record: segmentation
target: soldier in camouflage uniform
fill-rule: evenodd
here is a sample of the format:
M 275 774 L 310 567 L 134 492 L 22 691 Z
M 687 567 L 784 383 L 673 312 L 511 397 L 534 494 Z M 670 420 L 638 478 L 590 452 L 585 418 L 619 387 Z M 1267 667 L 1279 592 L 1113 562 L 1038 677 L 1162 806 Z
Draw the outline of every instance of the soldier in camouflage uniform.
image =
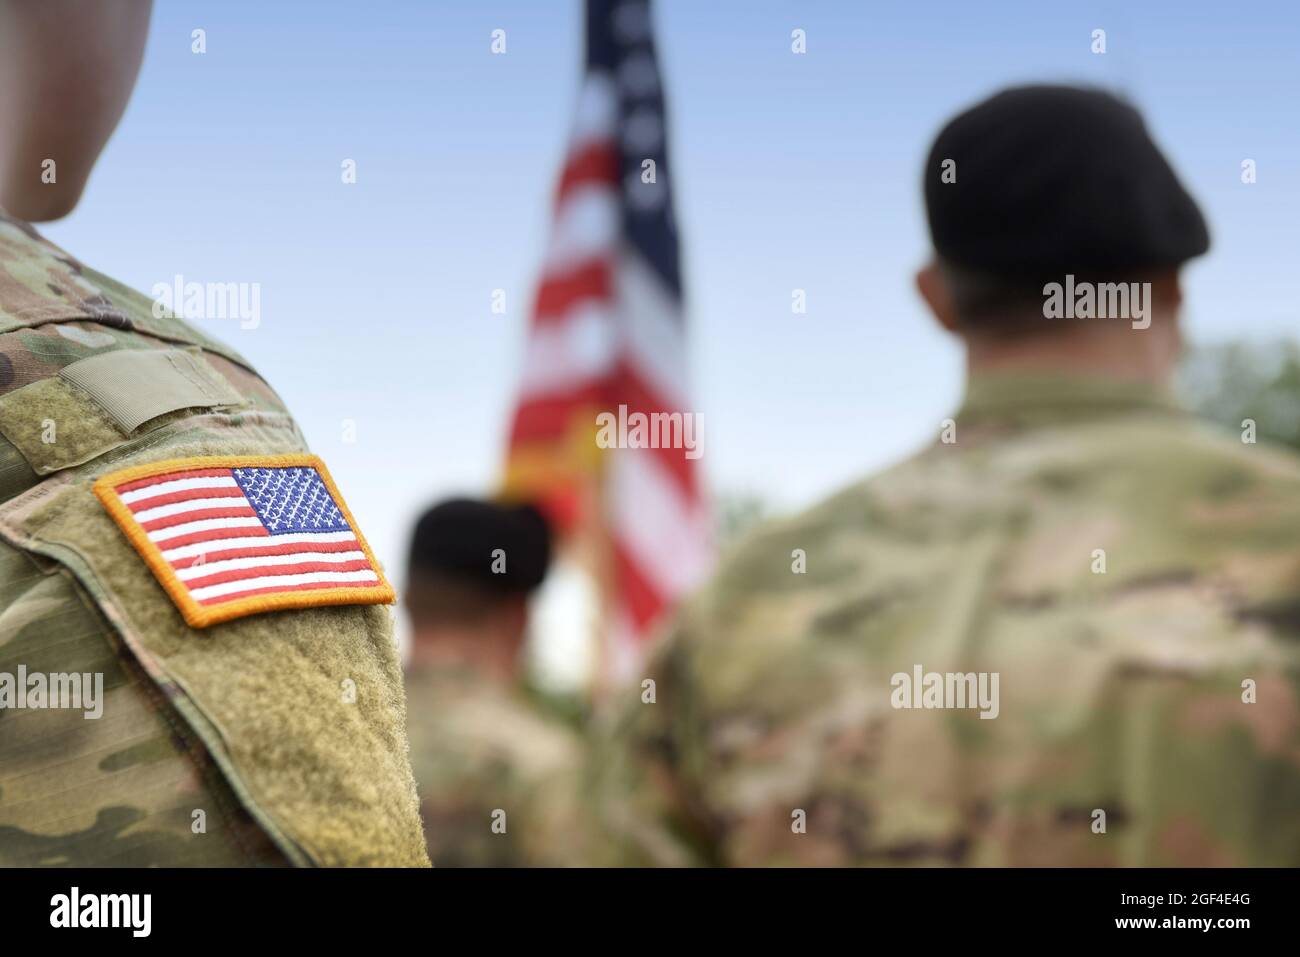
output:
M 1166 389 L 1178 347 L 1179 265 L 1209 247 L 1204 223 L 1131 108 L 1102 93 L 1065 88 L 1024 88 L 1005 92 L 958 117 L 939 135 L 925 167 L 925 192 L 937 257 L 917 278 L 938 320 L 964 340 L 970 373 L 965 401 L 932 448 L 748 540 L 688 605 L 646 669 L 647 686 L 631 691 L 603 737 L 594 764 L 597 815 L 612 863 L 748 865 L 1299 865 L 1300 858 L 1300 463 L 1293 454 L 1215 431 L 1181 411 Z M 1150 281 L 1150 327 L 1121 318 L 1046 319 L 1044 285 L 1066 277 Z M 929 681 L 929 673 L 999 678 L 987 708 Z
M 456 498 L 431 508 L 417 524 L 411 546 L 406 603 L 414 637 L 406 678 L 411 752 L 429 854 L 434 866 L 540 866 L 576 863 L 582 858 L 574 819 L 582 753 L 576 734 L 525 696 L 521 674 L 529 595 L 545 576 L 550 548 L 548 527 L 537 510 Z
M 95 480 L 128 467 L 225 457 L 239 461 L 306 452 L 302 434 L 279 398 L 240 355 L 43 240 L 28 223 L 0 212 L 0 865 L 427 865 L 407 752 L 402 691 L 389 610 L 378 603 L 321 604 L 310 599 L 195 625 L 97 495 Z M 125 1 L 74 7 L 56 0 L 40 4 L 0 3 L 0 76 L 7 93 L 0 143 L 0 203 L 38 219 L 70 210 L 99 149 L 121 112 L 139 63 L 149 4 Z M 66 708 L 22 706 L 14 691 L 22 674 L 102 675 L 102 713 L 96 719 Z M 58 185 L 41 182 L 40 156 L 58 159 Z M 116 44 L 116 57 L 94 56 L 79 43 Z

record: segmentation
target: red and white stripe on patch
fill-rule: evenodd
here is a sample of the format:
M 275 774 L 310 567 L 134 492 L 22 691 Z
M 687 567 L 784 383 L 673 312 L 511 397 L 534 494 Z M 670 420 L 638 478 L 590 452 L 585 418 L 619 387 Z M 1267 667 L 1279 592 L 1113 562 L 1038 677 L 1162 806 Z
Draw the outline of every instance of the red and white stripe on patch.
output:
M 257 457 L 205 457 L 171 460 L 110 473 L 95 482 L 95 493 L 192 627 L 203 627 L 255 613 L 329 605 L 391 603 L 396 597 L 322 462 L 313 455 Z

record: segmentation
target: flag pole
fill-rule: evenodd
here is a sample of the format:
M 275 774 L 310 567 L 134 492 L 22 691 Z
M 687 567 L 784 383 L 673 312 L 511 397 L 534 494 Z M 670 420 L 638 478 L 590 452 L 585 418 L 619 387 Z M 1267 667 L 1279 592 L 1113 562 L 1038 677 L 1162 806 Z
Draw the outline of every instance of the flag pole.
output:
M 597 466 L 590 475 L 586 487 L 586 506 L 590 519 L 587 530 L 589 567 L 597 592 L 597 613 L 595 627 L 595 649 L 591 691 L 593 707 L 600 707 L 611 693 L 613 681 L 613 660 L 611 644 L 613 640 L 617 603 L 617 574 L 613 541 L 610 528 L 607 495 L 607 480 L 610 450 L 603 450 Z

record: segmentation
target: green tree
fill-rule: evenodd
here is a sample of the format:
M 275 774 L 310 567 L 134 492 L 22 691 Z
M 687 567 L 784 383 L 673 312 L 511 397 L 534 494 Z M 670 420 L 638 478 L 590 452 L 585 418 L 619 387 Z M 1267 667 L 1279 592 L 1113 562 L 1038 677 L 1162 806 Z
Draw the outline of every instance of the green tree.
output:
M 734 544 L 746 534 L 772 516 L 772 510 L 767 500 L 755 492 L 744 490 L 716 491 L 713 496 L 713 505 L 717 523 L 718 544 L 723 551 Z
M 1291 340 L 1270 341 L 1236 341 L 1196 347 L 1189 351 L 1180 374 L 1179 388 L 1183 397 L 1196 412 L 1239 433 L 1246 418 L 1254 421 L 1258 438 L 1286 444 L 1300 451 L 1300 345 Z

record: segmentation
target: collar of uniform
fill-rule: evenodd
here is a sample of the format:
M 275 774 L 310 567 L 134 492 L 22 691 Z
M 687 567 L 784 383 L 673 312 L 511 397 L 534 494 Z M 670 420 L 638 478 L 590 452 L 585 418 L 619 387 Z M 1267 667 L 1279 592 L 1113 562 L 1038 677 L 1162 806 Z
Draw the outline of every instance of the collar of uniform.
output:
M 41 242 L 47 242 L 34 225 L 9 213 L 7 209 L 0 205 L 0 222 L 3 222 L 20 231 L 34 240 Z
M 956 419 L 964 423 L 998 423 L 1020 426 L 1060 424 L 1134 413 L 1151 412 L 1179 415 L 1185 412 L 1167 390 L 1148 384 L 1107 378 L 1038 373 L 999 373 L 975 375 L 968 384 L 965 397 Z

